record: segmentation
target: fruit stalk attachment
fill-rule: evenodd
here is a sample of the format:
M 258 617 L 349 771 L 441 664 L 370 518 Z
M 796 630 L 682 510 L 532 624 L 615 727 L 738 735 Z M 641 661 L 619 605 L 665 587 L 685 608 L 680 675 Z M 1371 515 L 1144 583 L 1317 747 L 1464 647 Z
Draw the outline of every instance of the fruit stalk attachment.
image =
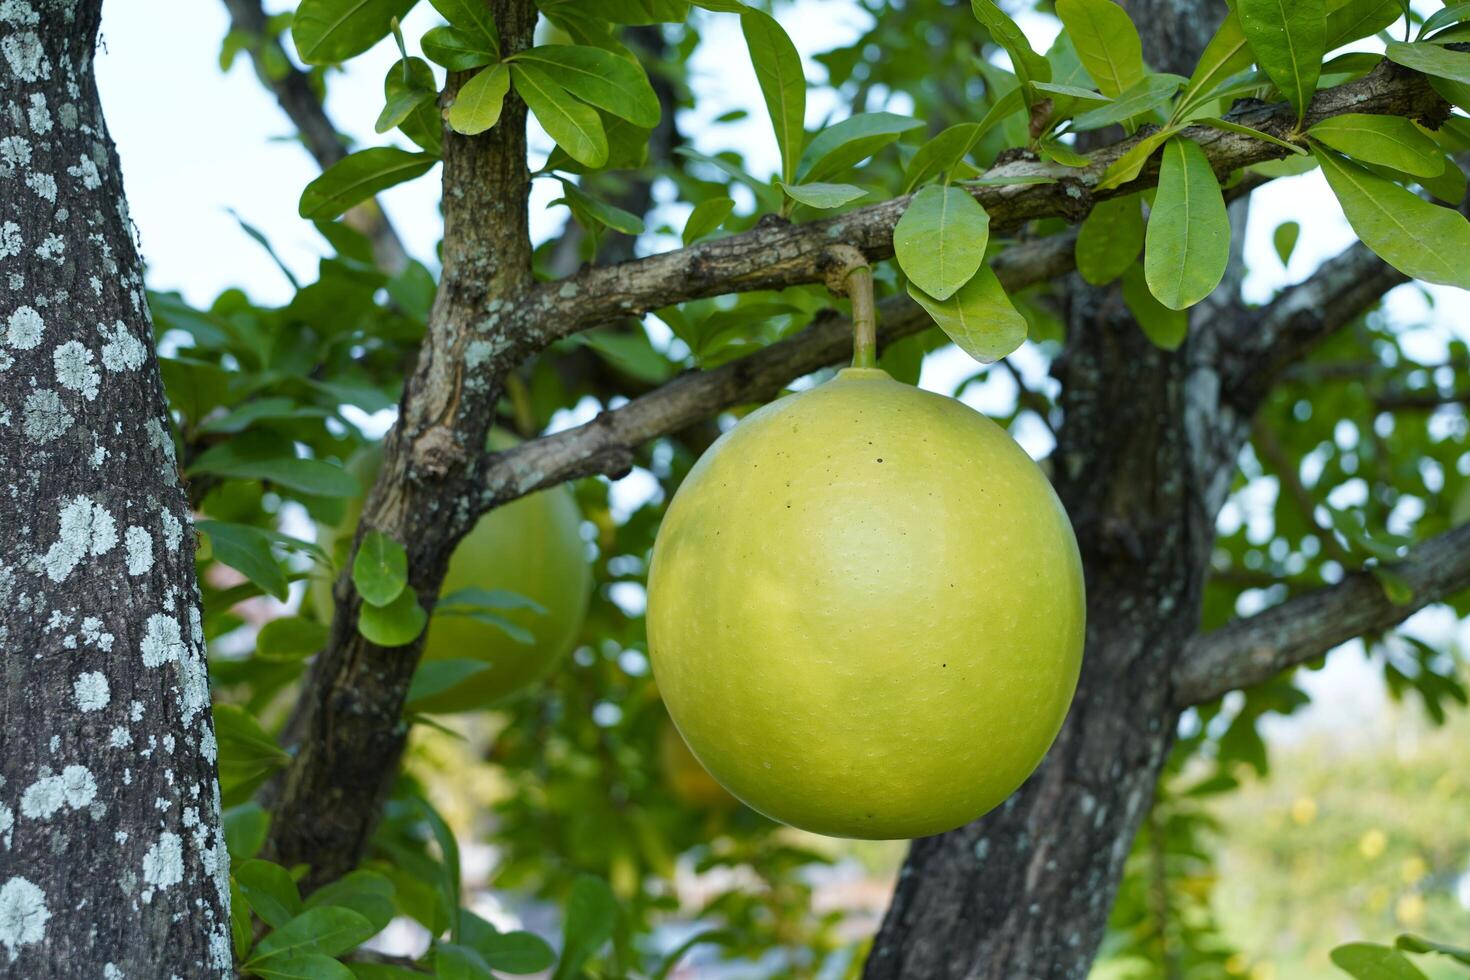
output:
M 871 268 L 865 264 L 849 270 L 846 277 L 846 289 L 851 302 L 853 329 L 853 353 L 852 366 L 856 368 L 873 368 L 877 366 L 877 334 L 873 276 Z

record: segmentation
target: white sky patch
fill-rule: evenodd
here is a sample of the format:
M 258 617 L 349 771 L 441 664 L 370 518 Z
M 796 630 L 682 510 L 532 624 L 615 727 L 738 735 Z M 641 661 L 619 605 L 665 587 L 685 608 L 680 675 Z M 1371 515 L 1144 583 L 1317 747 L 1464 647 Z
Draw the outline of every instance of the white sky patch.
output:
M 4 945 L 12 962 L 17 958 L 22 946 L 40 942 L 44 939 L 46 923 L 51 917 L 46 905 L 44 892 L 28 880 L 19 876 L 8 879 L 0 889 L 0 945 Z
M 88 713 L 100 710 L 106 707 L 110 701 L 110 687 L 105 675 L 100 672 L 82 672 L 75 680 L 73 686 L 75 700 L 80 711 Z

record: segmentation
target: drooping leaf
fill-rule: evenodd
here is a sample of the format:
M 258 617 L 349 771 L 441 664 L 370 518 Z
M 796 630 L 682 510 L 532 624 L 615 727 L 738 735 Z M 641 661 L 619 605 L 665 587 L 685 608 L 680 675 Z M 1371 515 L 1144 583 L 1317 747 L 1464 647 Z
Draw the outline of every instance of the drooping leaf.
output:
M 350 208 L 386 189 L 425 174 L 439 159 L 428 153 L 415 153 L 392 147 L 376 147 L 352 153 L 337 162 L 308 184 L 302 193 L 298 209 L 301 217 L 311 220 L 330 220 L 338 217 Z
M 420 58 L 407 58 L 397 61 L 387 72 L 384 83 L 385 105 L 375 124 L 375 132 L 385 133 L 403 123 L 419 108 L 435 99 L 438 93 L 432 69 Z
M 567 899 L 563 924 L 563 944 L 561 957 L 552 980 L 570 980 L 581 975 L 581 968 L 613 935 L 618 913 L 616 901 L 608 886 L 601 880 L 585 874 L 574 882 Z
M 774 130 L 782 161 L 782 180 L 789 184 L 795 182 L 798 162 L 803 150 L 805 137 L 804 122 L 806 99 L 806 85 L 799 54 L 780 24 L 768 14 L 753 8 L 743 8 L 741 12 L 741 25 L 751 59 Z
M 696 205 L 686 222 L 682 236 L 682 243 L 686 246 L 716 230 L 732 212 L 735 203 L 731 198 L 722 196 L 703 201 Z
M 1113 98 L 1143 82 L 1145 73 L 1140 37 L 1126 11 L 1112 0 L 1057 0 L 1056 10 L 1066 29 L 1086 70 L 1102 93 Z
M 858 114 L 824 129 L 814 137 L 803 152 L 798 171 L 803 182 L 821 182 L 860 162 L 901 137 L 905 133 L 924 125 L 921 120 L 885 112 Z
M 1288 265 L 1300 234 L 1300 224 L 1295 221 L 1285 221 L 1278 225 L 1273 232 L 1273 245 L 1284 267 Z
M 516 90 L 543 128 L 570 157 L 587 166 L 600 167 L 607 161 L 609 150 L 606 134 L 600 118 L 594 109 L 574 98 L 547 73 L 538 67 L 517 62 L 511 65 L 512 80 Z
M 1387 58 L 1397 63 L 1429 75 L 1461 83 L 1470 84 L 1470 52 L 1454 50 L 1432 42 L 1407 42 L 1391 41 L 1386 47 Z
M 1354 232 L 1369 248 L 1405 275 L 1430 282 L 1470 288 L 1470 264 L 1463 260 L 1470 251 L 1470 223 L 1456 211 L 1427 202 L 1397 184 L 1376 175 L 1320 146 L 1314 153 Z
M 1390 948 L 1370 943 L 1351 943 L 1333 948 L 1330 957 L 1333 963 L 1357 980 L 1426 980 L 1425 975 L 1400 953 Z
M 479 72 L 460 88 L 447 114 L 448 124 L 457 132 L 467 135 L 473 135 L 484 132 L 494 127 L 500 118 L 505 98 L 510 86 L 510 68 L 504 64 L 496 64 Z
M 1103 285 L 1115 279 L 1135 262 L 1144 245 L 1144 226 L 1139 197 L 1135 194 L 1100 201 L 1081 225 L 1075 247 L 1077 269 L 1085 280 L 1094 285 Z
M 539 45 L 514 56 L 515 63 L 530 63 L 542 68 L 568 92 L 586 102 L 641 128 L 653 128 L 660 122 L 661 110 L 658 98 L 641 66 L 635 62 L 604 49 L 589 45 Z
M 359 613 L 358 630 L 365 638 L 382 647 L 397 647 L 410 643 L 422 632 L 428 620 L 427 614 L 419 603 L 413 590 L 404 588 L 394 600 L 383 606 L 363 605 Z
M 972 279 L 947 300 L 938 300 L 926 294 L 910 281 L 908 289 L 909 295 L 927 310 L 947 336 L 958 346 L 978 362 L 988 363 L 998 360 L 1015 350 L 1027 337 L 1028 326 L 1025 317 L 1016 310 L 990 266 L 982 265 Z
M 393 17 L 401 20 L 417 0 L 301 0 L 293 18 L 291 28 L 293 41 L 302 60 L 308 64 L 325 64 L 343 61 L 363 52 L 388 35 Z
M 407 584 L 407 555 L 403 545 L 375 529 L 366 533 L 354 559 L 352 570 L 352 579 L 358 593 L 371 606 L 386 606 L 403 592 Z
M 1125 304 L 1150 342 L 1161 349 L 1172 350 L 1177 349 L 1186 337 L 1188 329 L 1188 313 L 1184 310 L 1172 310 L 1157 301 L 1149 289 L 1142 267 L 1137 262 L 1124 271 L 1121 282 L 1121 291 Z
M 895 255 L 905 274 L 926 294 L 936 300 L 946 300 L 973 278 L 983 262 L 988 239 L 989 216 L 973 197 L 958 187 L 929 185 L 915 194 L 896 226 L 893 235 Z
M 1201 301 L 1221 282 L 1229 260 L 1230 224 L 1220 187 L 1211 165 L 1197 143 L 1177 136 L 1165 144 L 1156 197 L 1149 216 L 1145 242 L 1145 275 L 1150 291 L 1164 306 L 1178 311 Z
M 799 184 L 781 184 L 783 192 L 797 203 L 820 209 L 830 209 L 839 207 L 863 197 L 868 192 L 863 188 L 848 184 L 814 182 Z
M 1445 170 L 1445 156 L 1437 143 L 1404 117 L 1352 113 L 1323 119 L 1309 130 L 1311 136 L 1330 147 L 1362 162 L 1385 166 L 1416 176 L 1433 178 Z
M 1240 24 L 1259 65 L 1296 110 L 1298 119 L 1302 118 L 1316 88 L 1325 49 L 1326 16 L 1324 0 L 1237 0 L 1236 9 Z
M 1077 131 L 1087 131 L 1126 121 L 1153 111 L 1167 103 L 1186 80 L 1181 76 L 1164 73 L 1151 75 L 1122 93 L 1112 102 L 1080 114 L 1073 119 L 1072 128 Z

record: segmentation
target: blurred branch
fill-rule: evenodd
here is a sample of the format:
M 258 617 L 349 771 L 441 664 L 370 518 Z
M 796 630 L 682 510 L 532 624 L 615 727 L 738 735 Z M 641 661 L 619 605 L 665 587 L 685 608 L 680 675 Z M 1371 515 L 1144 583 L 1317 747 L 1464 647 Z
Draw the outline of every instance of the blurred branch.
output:
M 1289 457 L 1273 429 L 1258 418 L 1253 428 L 1252 440 L 1258 452 L 1275 471 L 1283 487 L 1292 498 L 1309 526 L 1313 528 L 1322 543 L 1325 554 L 1346 568 L 1353 567 L 1354 563 L 1331 529 L 1323 526 L 1316 517 L 1316 510 L 1320 503 L 1301 481 L 1298 464 Z
M 1470 406 L 1470 390 L 1443 392 L 1429 391 L 1403 391 L 1389 392 L 1373 397 L 1372 401 L 1375 409 L 1392 411 L 1405 410 L 1431 411 L 1442 406 L 1458 404 Z
M 1181 707 L 1211 701 L 1230 691 L 1263 683 L 1288 668 L 1320 655 L 1353 638 L 1395 626 L 1419 610 L 1470 587 L 1470 523 L 1428 539 L 1411 548 L 1403 561 L 1384 567 L 1412 591 L 1412 598 L 1402 606 L 1392 603 L 1372 571 L 1355 572 L 1333 586 L 1293 598 L 1260 613 L 1198 636 L 1190 643 L 1174 671 L 1175 703 Z
M 648 394 L 596 417 L 591 422 L 487 456 L 483 465 L 481 508 L 488 509 L 547 486 L 590 475 L 621 475 L 631 467 L 633 450 L 645 441 L 674 432 L 732 406 L 772 398 L 792 380 L 851 356 L 851 321 L 828 313 L 797 335 L 712 370 L 687 373 Z M 1075 232 L 1068 232 L 1008 248 L 991 263 L 1004 286 L 1012 291 L 1065 275 L 1074 265 Z M 927 313 L 906 296 L 892 296 L 879 304 L 879 339 L 882 346 L 920 331 L 933 324 Z
M 305 146 L 324 171 L 347 154 L 345 141 L 327 115 L 322 101 L 309 75 L 294 66 L 279 39 L 272 31 L 260 0 L 223 0 L 231 16 L 231 30 L 250 38 L 247 48 L 258 80 L 275 96 L 280 107 L 295 126 Z M 372 242 L 375 259 L 380 268 L 391 274 L 401 271 L 408 262 L 406 250 L 388 219 L 374 198 L 348 209 L 344 219 L 346 224 L 367 236 Z
M 522 355 L 589 326 L 686 300 L 742 291 L 773 289 L 820 281 L 837 260 L 832 249 L 838 245 L 857 247 L 873 262 L 893 255 L 892 231 L 910 200 L 905 196 L 806 224 L 793 225 L 769 215 L 751 231 L 628 262 L 587 268 L 565 279 L 540 285 L 519 313 Z M 1005 184 L 969 185 L 970 191 L 991 216 L 992 230 L 1003 231 L 1037 218 L 1061 217 L 1073 223 L 1083 220 L 1097 201 L 1146 189 L 1157 183 L 1158 161 L 1150 160 L 1135 180 L 1104 191 L 1096 187 L 1109 167 L 1145 135 L 1141 133 L 1093 151 L 1088 167 L 1070 168 L 1046 161 L 1012 159 L 990 168 L 984 178 Z M 1438 123 L 1449 108 L 1420 75 L 1386 62 L 1362 79 L 1316 93 L 1303 126 L 1348 112 L 1388 114 Z M 1285 155 L 1288 151 L 1264 140 L 1198 125 L 1186 128 L 1181 134 L 1201 145 L 1218 174 Z M 1286 140 L 1299 131 L 1294 111 L 1285 104 L 1262 106 L 1252 104 L 1230 112 L 1229 119 Z

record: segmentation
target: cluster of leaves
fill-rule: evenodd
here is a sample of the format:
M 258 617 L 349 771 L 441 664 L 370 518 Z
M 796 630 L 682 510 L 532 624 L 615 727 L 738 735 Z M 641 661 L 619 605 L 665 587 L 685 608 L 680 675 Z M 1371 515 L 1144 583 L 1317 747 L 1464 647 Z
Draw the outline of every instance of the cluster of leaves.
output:
M 331 68 L 392 34 L 402 56 L 387 74 L 377 131 L 410 141 L 355 151 L 306 187 L 299 204 L 331 251 L 287 306 L 265 309 L 232 290 L 201 311 L 168 294 L 150 296 L 164 349 L 163 372 L 205 544 L 200 556 L 224 787 L 245 921 L 237 924 L 240 963 L 273 970 L 285 955 L 340 960 L 381 928 L 382 909 L 417 920 L 435 939 L 425 964 L 443 976 L 480 976 L 551 958 L 502 960 L 507 942 L 529 957 L 532 938 L 506 939 L 460 908 L 455 841 L 406 777 L 351 888 L 299 897 L 296 870 L 255 859 L 263 826 L 250 797 L 289 759 L 277 741 L 307 661 L 327 641 L 329 626 L 309 602 L 290 614 L 263 599 L 298 600 L 307 580 L 336 581 L 344 555 L 306 539 L 303 523 L 340 526 L 372 476 L 349 464 L 374 443 L 363 417 L 395 405 L 435 295 L 434 271 L 416 262 L 394 276 L 377 269 L 369 243 L 335 218 L 379 191 L 429 172 L 442 153 L 442 124 L 467 135 L 492 130 L 513 90 L 557 145 L 536 176 L 560 183 L 560 204 L 590 236 L 650 234 L 688 244 L 749 228 L 765 213 L 800 222 L 912 193 L 894 238 L 898 261 L 874 270 L 884 293 L 908 292 L 938 325 L 885 350 L 882 366 L 914 383 L 925 354 L 951 340 L 982 362 L 1002 358 L 1029 336 L 1050 357 L 1062 335 L 1052 284 L 1007 295 L 984 261 L 1006 246 L 970 192 L 1007 149 L 1075 170 L 1103 132 L 1142 136 L 1097 186 L 1122 187 L 1160 154 L 1159 189 L 1105 200 L 1079 230 L 1078 271 L 1094 285 L 1120 281 L 1123 299 L 1156 344 L 1177 347 L 1187 332 L 1186 310 L 1218 285 L 1230 248 L 1221 185 L 1185 124 L 1240 130 L 1222 118 L 1235 98 L 1286 99 L 1302 114 L 1315 89 L 1359 78 L 1381 61 L 1376 54 L 1327 55 L 1404 18 L 1397 0 L 1236 5 L 1190 78 L 1150 70 L 1127 13 L 1107 0 L 1057 0 L 1063 31 L 1043 55 L 990 0 L 885 5 L 868 34 L 816 58 L 851 115 L 805 129 L 809 81 L 793 44 L 769 13 L 731 0 L 698 0 L 699 16 L 680 0 L 541 1 L 544 44 L 509 55 L 479 0 L 430 0 L 445 22 L 417 39 L 418 58 L 396 26 L 415 0 L 302 0 L 290 25 L 297 53 L 323 85 Z M 639 597 L 663 504 L 718 429 L 709 425 L 639 450 L 639 474 L 655 487 L 631 512 L 614 507 L 607 483 L 586 480 L 576 488 L 597 545 L 594 603 L 573 660 L 545 685 L 505 708 L 487 759 L 509 786 L 490 816 L 461 831 L 492 839 L 502 854 L 493 883 L 566 908 L 560 976 L 586 969 L 659 975 L 677 955 L 653 931 L 673 914 L 718 926 L 710 941 L 743 958 L 785 951 L 771 971 L 806 975 L 845 956 L 838 913 L 813 917 L 811 871 L 834 857 L 733 803 L 688 802 L 671 785 L 659 743 L 667 721 L 647 666 Z M 1456 346 L 1449 364 L 1420 363 L 1377 314 L 1327 344 L 1265 408 L 1261 424 L 1282 452 L 1257 446 L 1240 484 L 1274 478 L 1282 489 L 1266 527 L 1225 528 L 1205 606 L 1207 628 L 1248 607 L 1331 582 L 1347 568 L 1392 562 L 1408 539 L 1445 528 L 1469 506 L 1464 416 L 1391 406 L 1452 397 L 1470 352 Z M 1208 915 L 1212 831 L 1201 801 L 1233 788 L 1237 766 L 1268 769 L 1258 722 L 1307 702 L 1287 678 L 1199 712 L 1199 732 L 1183 739 L 1129 868 L 1107 949 L 1118 961 L 1217 964 L 1228 952 Z M 1288 159 L 1252 168 L 1267 177 L 1321 167 L 1359 236 L 1394 265 L 1430 282 L 1462 282 L 1465 220 L 1420 195 L 1457 204 L 1465 178 L 1448 156 L 1470 146 L 1462 117 L 1431 133 L 1406 120 L 1349 115 L 1319 122 L 1280 145 Z M 712 367 L 798 332 L 832 302 L 819 285 L 682 303 L 653 313 L 668 340 L 630 320 L 555 344 L 519 372 L 524 405 L 501 405 L 502 424 L 536 432 L 587 398 L 603 408 L 693 367 Z M 650 132 L 673 110 L 648 75 L 678 92 L 703 28 L 724 32 L 737 17 L 781 157 L 778 174 L 755 176 L 737 151 L 708 155 L 683 145 L 668 159 L 649 159 Z M 407 642 L 429 623 L 408 581 L 402 545 L 367 530 L 348 577 L 365 603 L 360 630 L 380 644 Z M 1466 107 L 1463 4 L 1419 22 L 1416 40 L 1387 42 L 1388 57 L 1426 72 L 1447 99 Z M 1466 696 L 1446 655 L 1401 634 L 1371 640 L 1393 691 L 1415 691 L 1431 714 Z M 672 185 L 688 214 L 677 227 L 661 207 L 654 222 L 613 202 L 630 182 Z M 434 613 L 492 620 L 515 598 L 478 592 L 442 598 Z M 681 907 L 677 879 L 732 877 L 697 908 Z M 627 28 L 654 25 L 662 50 L 633 52 Z M 392 965 L 351 963 L 357 977 L 391 976 Z M 537 274 L 552 276 L 550 242 L 536 250 Z M 444 71 L 469 73 L 445 99 Z M 1056 220 L 1033 223 L 1027 235 L 1061 232 Z M 434 780 L 433 767 L 417 759 L 412 776 Z M 1295 237 L 1286 227 L 1276 236 L 1285 258 Z

